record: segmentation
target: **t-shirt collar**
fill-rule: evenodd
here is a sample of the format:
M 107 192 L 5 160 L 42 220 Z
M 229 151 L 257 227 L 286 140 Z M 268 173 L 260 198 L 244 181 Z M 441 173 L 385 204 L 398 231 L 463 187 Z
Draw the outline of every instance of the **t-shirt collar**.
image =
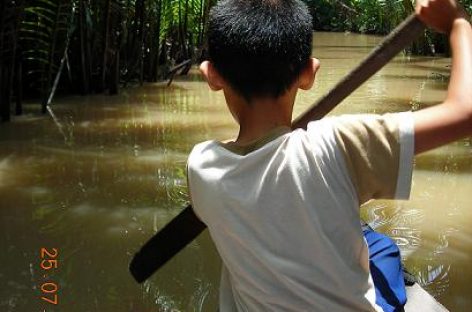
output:
M 241 155 L 246 155 L 262 147 L 268 143 L 274 140 L 287 133 L 291 132 L 291 128 L 286 126 L 279 126 L 269 131 L 266 135 L 251 142 L 243 145 L 238 145 L 233 141 L 228 142 L 224 143 L 218 141 L 219 145 L 232 152 Z

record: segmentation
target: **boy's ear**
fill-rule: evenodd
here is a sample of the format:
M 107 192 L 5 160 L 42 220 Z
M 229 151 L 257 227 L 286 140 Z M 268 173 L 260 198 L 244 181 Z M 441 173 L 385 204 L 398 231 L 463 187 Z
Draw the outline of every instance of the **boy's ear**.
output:
M 298 88 L 302 89 L 303 90 L 307 90 L 311 89 L 314 83 L 316 73 L 318 70 L 320 66 L 320 62 L 319 60 L 315 58 L 311 58 L 301 73 L 298 82 Z
M 208 84 L 211 90 L 216 91 L 222 90 L 224 86 L 224 81 L 213 65 L 210 61 L 203 61 L 200 65 L 200 71 L 204 77 Z

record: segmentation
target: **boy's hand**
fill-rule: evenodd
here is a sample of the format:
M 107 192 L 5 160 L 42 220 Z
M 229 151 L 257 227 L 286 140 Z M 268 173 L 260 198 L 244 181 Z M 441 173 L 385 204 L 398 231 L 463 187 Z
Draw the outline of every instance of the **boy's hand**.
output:
M 455 0 L 418 0 L 416 11 L 417 15 L 427 25 L 440 32 L 449 33 L 449 37 L 452 54 L 452 67 L 447 96 L 442 104 L 427 108 L 414 112 L 415 124 L 415 152 L 420 153 L 472 134 L 472 28 L 466 13 Z
M 468 20 L 467 14 L 456 0 L 417 0 L 416 7 L 416 13 L 420 19 L 427 25 L 433 29 L 441 33 L 450 33 L 452 27 L 455 20 L 459 18 L 464 18 Z

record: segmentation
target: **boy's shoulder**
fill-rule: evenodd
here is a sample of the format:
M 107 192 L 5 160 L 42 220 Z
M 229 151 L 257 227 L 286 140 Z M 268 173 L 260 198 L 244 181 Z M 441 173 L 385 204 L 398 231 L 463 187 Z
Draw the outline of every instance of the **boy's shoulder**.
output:
M 399 112 L 401 113 L 377 114 L 350 114 L 328 117 L 316 122 L 310 122 L 307 127 L 307 134 L 310 136 L 315 136 L 319 133 L 336 137 L 336 142 L 343 145 L 347 142 L 358 142 L 362 140 L 368 142 L 374 140 L 389 141 L 389 143 L 400 142 L 403 137 L 408 136 L 413 137 L 414 131 L 414 122 L 412 112 Z M 368 144 L 363 147 L 368 148 Z
M 215 148 L 218 143 L 216 140 L 208 140 L 206 141 L 200 142 L 194 145 L 192 149 L 189 154 L 188 160 L 188 164 L 203 160 L 201 155 L 207 153 L 211 151 Z
M 383 141 L 388 140 L 390 143 L 399 142 L 405 133 L 413 134 L 413 120 L 411 112 L 402 112 L 381 115 L 377 114 L 348 114 L 336 116 L 332 116 L 308 123 L 306 130 L 302 129 L 296 129 L 290 132 L 290 136 L 300 137 L 307 137 L 312 142 L 321 143 L 318 141 L 330 141 L 334 144 L 340 144 L 344 145 L 348 142 L 358 143 L 360 141 L 366 141 L 364 148 L 367 148 L 367 142 L 372 140 Z M 240 156 L 264 146 L 287 132 L 280 132 L 275 136 L 269 136 L 247 149 L 238 149 L 230 148 L 231 144 L 226 141 L 209 140 L 198 143 L 194 146 L 189 156 L 189 161 L 199 162 L 213 160 L 221 155 L 228 155 L 239 154 Z

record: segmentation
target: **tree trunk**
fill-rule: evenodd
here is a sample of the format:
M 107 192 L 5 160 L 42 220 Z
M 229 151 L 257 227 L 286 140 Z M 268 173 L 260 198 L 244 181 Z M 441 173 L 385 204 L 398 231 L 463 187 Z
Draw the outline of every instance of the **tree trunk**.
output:
M 149 82 L 153 82 L 157 81 L 158 69 L 159 50 L 159 46 L 161 15 L 161 0 L 157 1 L 156 15 L 152 18 L 153 22 L 155 19 L 156 23 L 152 22 L 152 26 L 151 31 L 149 35 L 150 39 L 150 43 L 149 65 L 148 77 L 147 78 Z
M 103 41 L 103 45 L 102 51 L 103 53 L 101 70 L 102 69 L 101 75 L 100 86 L 100 91 L 102 91 L 106 88 L 107 84 L 108 61 L 108 56 L 110 36 L 111 13 L 111 0 L 106 0 L 104 10 L 104 26 Z
M 9 104 L 5 93 L 5 89 L 6 81 L 4 72 L 6 65 L 4 61 L 4 37 L 5 25 L 6 5 L 6 1 L 1 1 L 0 6 L 0 117 L 2 121 L 9 121 L 10 117 Z
M 197 43 L 199 47 L 200 46 L 203 44 L 203 32 L 205 20 L 204 13 L 204 6 L 205 0 L 201 0 L 200 3 L 199 20 L 198 35 L 198 39 Z
M 23 114 L 22 102 L 23 98 L 23 69 L 22 54 L 21 47 L 19 47 L 19 32 L 21 23 L 23 19 L 24 13 L 24 0 L 16 0 L 16 8 L 17 12 L 16 19 L 15 39 L 14 60 L 13 59 L 14 65 L 14 74 L 12 78 L 12 91 L 14 87 L 15 93 L 15 114 L 18 116 Z
M 183 48 L 183 39 L 182 20 L 182 14 L 181 1 L 178 1 L 178 19 L 177 38 L 178 46 L 177 44 L 178 50 L 176 51 L 180 51 L 177 53 L 173 52 L 178 55 L 174 58 L 176 58 L 176 63 L 179 63 L 183 58 L 182 54 Z M 175 44 L 176 43 L 172 42 L 172 48 L 174 48 Z M 171 57 L 172 55 L 172 51 L 176 49 L 171 49 Z
M 17 19 L 18 17 L 15 10 L 15 3 L 8 1 L 3 0 L 0 6 L 0 117 L 2 121 L 9 121 L 11 113 L 10 109 L 11 103 L 11 91 L 13 86 L 13 82 L 15 61 L 15 52 L 17 44 Z
M 189 0 L 186 0 L 185 5 L 184 17 L 183 34 L 183 47 L 182 47 L 184 51 L 184 59 L 187 59 L 191 57 L 190 49 L 191 43 L 191 38 L 189 38 L 188 27 L 188 18 L 189 4 Z
M 0 112 L 1 120 L 4 121 L 9 121 L 10 119 L 10 91 L 8 87 L 7 80 L 9 79 L 6 79 L 9 75 L 7 67 L 0 64 L 0 108 Z
M 202 44 L 204 45 L 206 41 L 206 35 L 207 29 L 206 29 L 208 25 L 208 21 L 210 10 L 212 5 L 212 1 L 210 0 L 205 0 L 206 4 L 203 19 L 202 40 Z
M 81 75 L 82 81 L 81 90 L 80 90 L 83 95 L 90 93 L 90 81 L 87 68 L 88 68 L 87 62 L 88 62 L 87 58 L 86 45 L 87 38 L 86 33 L 87 31 L 85 23 L 85 0 L 79 0 L 79 17 L 80 47 L 81 69 Z
M 22 75 L 23 75 L 22 70 L 22 63 L 21 58 L 17 50 L 16 63 L 16 94 L 15 113 L 17 116 L 23 114 L 23 110 L 22 105 L 23 94 Z
M 138 56 L 139 64 L 138 62 L 139 70 L 139 81 L 140 85 L 143 85 L 144 77 L 144 33 L 145 19 L 145 15 L 146 1 L 144 0 L 137 0 L 136 5 L 136 15 L 138 15 L 139 20 L 138 35 L 139 41 L 138 39 L 139 44 L 138 49 Z
M 110 80 L 109 78 L 110 83 L 109 88 L 109 93 L 110 95 L 114 95 L 118 94 L 119 90 L 120 66 L 120 55 L 119 50 L 116 50 L 116 52 L 114 56 L 113 61 L 110 67 L 111 67 Z

